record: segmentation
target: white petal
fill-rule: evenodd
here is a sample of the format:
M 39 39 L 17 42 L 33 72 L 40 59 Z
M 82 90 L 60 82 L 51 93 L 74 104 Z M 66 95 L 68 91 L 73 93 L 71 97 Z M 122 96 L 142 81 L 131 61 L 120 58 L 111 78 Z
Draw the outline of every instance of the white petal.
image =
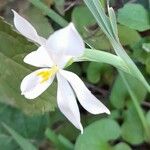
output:
M 23 35 L 29 39 L 41 45 L 43 45 L 46 41 L 46 40 L 38 35 L 35 29 L 27 20 L 22 17 L 16 12 L 13 10 L 12 10 L 14 14 L 14 24 L 17 30 Z
M 83 128 L 80 122 L 80 115 L 78 106 L 76 100 L 75 96 L 72 89 L 71 88 L 67 80 L 62 76 L 58 73 L 57 72 L 58 85 L 57 96 L 57 100 L 58 106 L 61 111 L 72 124 L 77 128 L 81 130 L 81 133 L 83 133 Z
M 63 70 L 59 72 L 68 80 L 75 92 L 81 105 L 88 111 L 93 114 L 97 114 L 104 113 L 110 114 L 110 112 L 106 107 L 106 106 L 101 103 L 86 87 L 82 80 L 75 74 L 71 72 Z
M 48 69 L 40 69 L 36 71 L 35 71 L 28 75 L 22 80 L 20 88 L 21 88 L 22 95 L 23 95 L 28 99 L 34 99 L 41 95 L 46 89 L 50 86 L 54 79 L 54 76 L 49 79 L 49 80 L 42 83 L 39 81 L 41 81 L 39 76 L 37 76 L 38 73 L 42 71 L 46 70 Z
M 52 53 L 56 55 L 58 54 L 61 55 L 68 55 L 73 57 L 77 57 L 83 54 L 85 47 L 84 43 L 81 37 L 78 32 L 75 28 L 72 22 L 68 26 L 53 33 L 49 38 L 46 43 L 46 48 L 50 51 L 48 52 Z
M 43 46 L 42 46 L 37 49 L 39 50 L 34 51 L 29 54 L 24 58 L 24 62 L 33 66 L 40 67 L 51 67 L 53 66 L 53 62 L 47 52 Z

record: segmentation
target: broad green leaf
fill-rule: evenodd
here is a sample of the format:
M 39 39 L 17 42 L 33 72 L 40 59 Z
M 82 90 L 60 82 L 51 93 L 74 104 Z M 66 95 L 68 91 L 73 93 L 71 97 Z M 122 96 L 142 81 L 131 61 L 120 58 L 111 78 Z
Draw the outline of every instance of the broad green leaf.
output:
M 112 119 L 117 120 L 120 118 L 122 118 L 122 115 L 120 110 L 116 109 L 115 110 L 111 110 L 111 113 L 109 117 Z
M 111 147 L 110 146 L 107 142 L 112 140 L 116 140 L 120 135 L 120 128 L 118 124 L 114 120 L 108 119 L 102 119 L 100 120 L 95 122 L 90 125 L 86 128 L 84 129 L 84 133 L 78 137 L 78 138 L 75 145 L 75 150 L 85 150 L 83 149 L 90 150 L 98 150 L 100 149 L 107 150 Z
M 117 144 L 113 147 L 113 150 L 132 150 L 130 146 L 127 144 L 122 142 Z
M 128 106 L 128 110 L 126 112 L 124 118 L 125 116 L 125 120 L 121 127 L 122 132 L 121 133 L 123 139 L 129 143 L 132 144 L 136 145 L 139 144 L 143 143 L 143 142 L 145 138 L 145 134 L 143 128 L 143 127 L 136 111 L 135 106 L 134 108 L 133 104 L 130 104 L 130 106 Z
M 93 16 L 86 6 L 77 6 L 79 7 L 75 7 L 73 10 L 72 14 L 71 18 L 72 16 L 72 21 L 75 25 L 77 29 L 82 35 L 83 37 L 87 36 L 87 32 L 88 28 L 96 23 L 95 18 L 94 20 Z M 84 18 L 83 20 L 83 16 L 80 14 L 84 14 Z
M 127 26 L 133 29 L 140 31 L 144 31 L 150 29 L 149 14 L 148 12 L 142 5 L 138 4 L 133 4 L 129 3 L 127 4 L 123 7 L 124 8 L 119 9 L 118 14 L 118 22 L 123 25 Z
M 93 62 L 92 62 L 90 63 L 89 63 L 86 73 L 87 79 L 88 81 L 94 84 L 98 83 L 100 80 L 106 84 L 107 84 L 111 83 L 113 77 L 112 70 L 114 69 L 110 68 L 112 67 L 105 64 Z M 109 73 L 109 77 L 107 77 L 108 75 Z
M 126 88 L 125 87 L 124 83 L 122 82 L 124 81 L 122 81 L 120 76 L 118 76 L 115 81 L 113 86 L 112 89 L 110 96 L 110 101 L 113 106 L 118 109 L 122 109 L 124 108 L 128 93 Z
M 75 9 L 73 11 L 72 16 L 72 20 L 76 26 L 78 30 L 81 34 L 85 41 L 86 42 L 92 46 L 93 47 L 97 49 L 110 50 L 111 48 L 111 47 L 110 43 L 105 35 L 99 28 L 95 28 L 94 26 L 96 26 L 96 22 L 91 13 L 88 9 L 87 7 L 83 6 L 77 6 L 79 7 L 75 7 Z M 83 20 L 83 16 L 80 14 L 84 14 L 84 18 Z
M 13 138 L 23 150 L 37 150 L 37 148 L 34 148 L 36 147 L 32 144 L 26 139 L 19 134 L 14 130 L 7 125 L 3 123 L 3 127 L 11 134 Z
M 146 52 L 143 47 L 143 44 L 146 43 L 150 42 L 150 38 L 148 36 L 147 38 L 143 38 L 138 42 L 133 45 L 131 45 L 131 47 L 133 51 L 133 56 L 135 60 L 141 62 L 143 64 L 145 64 L 146 60 L 150 57 L 150 53 Z
M 119 75 L 116 79 L 116 80 L 112 88 L 111 94 L 110 96 L 110 100 L 113 106 L 118 109 L 122 109 L 126 106 L 129 96 L 130 96 L 126 87 L 126 86 L 122 80 L 122 79 Z M 147 93 L 146 89 L 145 88 L 142 84 L 138 82 L 139 81 L 131 76 L 127 75 L 126 76 L 127 78 L 130 83 L 132 83 L 131 86 L 132 91 L 134 91 L 137 97 L 138 101 L 143 101 Z
M 80 66 L 80 64 L 75 63 L 66 68 L 68 70 L 75 73 L 79 76 L 82 74 L 82 70 Z
M 85 40 L 90 46 L 96 48 L 94 49 L 99 49 L 107 51 L 109 51 L 113 48 L 112 47 L 109 41 L 105 35 L 102 31 L 103 30 L 99 30 L 99 28 L 93 36 L 92 36 L 89 34 L 85 39 Z M 92 32 L 91 34 L 93 34 Z
M 125 26 L 119 25 L 118 24 L 118 28 L 119 36 L 118 34 L 121 44 L 124 45 L 129 45 L 134 44 L 140 41 L 141 39 L 140 34 L 135 30 L 129 28 Z M 127 34 L 128 32 L 129 34 Z M 130 36 L 128 35 L 130 34 Z
M 26 39 L 16 32 L 12 30 L 11 26 L 6 23 L 3 19 L 0 19 L 0 42 L 1 40 L 0 49 L 0 83 L 1 81 L 0 88 L 0 101 L 17 107 L 21 109 L 26 113 L 30 114 L 31 115 L 35 113 L 43 113 L 48 111 L 53 110 L 56 105 L 55 94 L 56 84 L 54 83 L 50 89 L 52 90 L 48 91 L 43 94 L 38 98 L 34 100 L 30 101 L 21 96 L 20 89 L 20 84 L 23 78 L 28 74 L 32 72 L 31 68 L 23 62 L 23 57 L 28 53 L 34 50 L 36 50 L 37 47 L 32 43 L 26 40 Z
M 145 135 L 144 137 L 146 141 L 150 141 L 149 127 L 146 120 L 144 113 L 138 101 L 138 97 L 136 92 L 138 91 L 135 91 L 131 88 L 133 88 L 132 86 L 132 82 L 129 81 L 128 78 L 127 74 L 123 73 L 124 72 L 119 71 L 121 77 L 130 95 L 130 96 L 132 99 L 133 105 L 134 103 L 134 108 L 135 108 L 137 113 L 140 120 L 141 126 L 142 124 L 143 131 Z
M 101 71 L 103 68 L 103 64 L 92 62 L 91 62 L 88 67 L 87 70 L 87 77 L 88 81 L 94 84 L 98 83 L 100 81 L 101 77 Z

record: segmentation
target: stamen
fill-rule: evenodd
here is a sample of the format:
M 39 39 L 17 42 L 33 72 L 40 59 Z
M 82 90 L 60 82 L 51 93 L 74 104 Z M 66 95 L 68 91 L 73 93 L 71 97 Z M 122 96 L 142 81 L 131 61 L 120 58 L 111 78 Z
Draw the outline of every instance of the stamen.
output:
M 38 73 L 37 72 L 37 76 L 41 77 L 43 79 L 39 82 L 42 83 L 43 83 L 47 81 L 48 79 L 49 81 L 49 77 L 50 78 L 60 69 L 56 66 L 53 66 L 53 67 L 47 70 L 42 71 Z

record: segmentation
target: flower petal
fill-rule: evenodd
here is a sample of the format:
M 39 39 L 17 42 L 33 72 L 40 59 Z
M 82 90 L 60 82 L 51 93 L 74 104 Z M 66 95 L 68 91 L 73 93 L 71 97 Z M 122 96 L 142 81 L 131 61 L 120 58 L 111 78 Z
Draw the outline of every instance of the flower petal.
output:
M 24 62 L 33 66 L 40 67 L 51 67 L 53 66 L 53 62 L 47 52 L 43 46 L 42 46 L 37 49 L 39 50 L 34 51 L 29 54 L 24 58 Z
M 81 133 L 83 133 L 83 128 L 80 121 L 80 115 L 78 106 L 76 100 L 75 96 L 72 89 L 69 84 L 67 80 L 62 76 L 58 73 L 57 74 L 58 85 L 57 96 L 57 100 L 58 106 L 61 111 L 74 126 L 80 130 L 81 130 Z
M 54 76 L 49 79 L 46 81 L 42 83 L 41 82 L 40 78 L 37 74 L 43 71 L 49 70 L 47 69 L 40 69 L 36 71 L 35 71 L 28 75 L 22 80 L 20 88 L 21 88 L 22 95 L 23 95 L 28 99 L 34 99 L 41 95 L 46 89 L 50 86 L 54 79 Z
M 69 82 L 74 90 L 81 105 L 88 111 L 93 114 L 97 114 L 104 113 L 110 114 L 110 112 L 106 107 L 106 106 L 101 103 L 86 87 L 82 80 L 75 74 L 71 72 L 63 70 L 60 71 L 60 72 Z
M 60 54 L 61 55 L 68 55 L 73 57 L 77 57 L 83 54 L 85 47 L 84 43 L 81 37 L 78 32 L 75 28 L 72 22 L 68 26 L 53 33 L 49 38 L 46 43 L 46 47 L 49 51 L 49 52 L 54 54 L 56 55 Z
M 17 30 L 23 35 L 29 39 L 41 45 L 43 45 L 46 41 L 46 40 L 38 35 L 35 29 L 27 20 L 22 17 L 16 12 L 13 10 L 12 10 L 14 14 L 14 24 Z

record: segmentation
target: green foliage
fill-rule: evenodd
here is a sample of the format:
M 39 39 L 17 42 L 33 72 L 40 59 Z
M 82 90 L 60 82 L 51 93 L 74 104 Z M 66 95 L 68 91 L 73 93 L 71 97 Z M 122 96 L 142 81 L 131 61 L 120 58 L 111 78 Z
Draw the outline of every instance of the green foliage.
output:
M 113 120 L 109 119 L 102 119 L 100 120 L 95 122 L 88 126 L 84 131 L 83 135 L 81 135 L 79 136 L 75 145 L 75 150 L 85 150 L 83 149 L 89 150 L 93 149 L 94 150 L 98 150 L 100 149 L 107 150 L 111 147 L 110 146 L 107 142 L 111 140 L 117 140 L 115 139 L 119 138 L 121 131 L 120 133 L 120 128 L 118 124 L 118 123 Z
M 39 0 L 27 0 L 29 1 L 36 7 L 41 10 L 44 14 L 46 14 L 53 20 L 61 26 L 65 26 L 69 23 L 67 21 L 58 14 L 52 9 L 48 9 L 50 8 L 48 7 L 47 6 L 43 4 L 44 3 Z
M 146 118 L 149 125 L 149 129 L 150 127 L 150 111 L 148 111 L 147 115 L 146 113 Z
M 53 30 L 52 26 L 48 23 L 48 19 L 45 17 L 44 16 L 37 8 L 33 7 L 29 7 L 24 13 L 24 15 L 25 15 L 27 16 L 27 20 L 32 23 L 36 30 L 37 30 L 38 34 L 42 36 L 43 37 L 48 38 L 53 31 Z
M 135 30 L 131 29 L 126 26 L 118 25 L 118 29 L 119 35 L 118 35 L 122 45 L 132 45 L 140 41 L 141 39 L 141 37 L 139 33 Z
M 89 82 L 94 83 L 98 83 L 100 81 L 101 77 L 101 72 L 103 68 L 103 64 L 102 64 L 91 62 L 88 67 L 87 70 L 87 78 Z
M 24 112 L 29 114 L 31 115 L 35 113 L 42 113 L 46 112 L 50 110 L 54 110 L 55 104 L 55 94 L 56 90 L 55 89 L 56 85 L 54 83 L 51 89 L 52 90 L 46 92 L 40 97 L 33 101 L 26 100 L 20 93 L 20 84 L 22 79 L 33 70 L 26 67 L 27 65 L 24 64 L 22 60 L 25 55 L 30 52 L 34 50 L 36 50 L 37 47 L 32 43 L 28 41 L 19 34 L 16 32 L 12 30 L 11 26 L 6 23 L 3 19 L 0 19 L 0 42 L 1 40 L 0 49 L 0 83 L 1 81 L 0 88 L 0 101 L 18 107 L 24 111 Z
M 47 129 L 45 133 L 46 137 L 55 144 L 56 147 L 60 150 L 73 150 L 73 146 L 74 147 L 72 143 L 67 139 L 63 136 L 62 135 L 58 135 L 58 137 L 52 130 L 48 129 Z
M 3 122 L 3 127 L 11 134 L 14 139 L 20 146 L 23 150 L 27 150 L 25 149 L 32 150 L 37 150 L 29 141 L 20 135 L 14 130 L 5 124 Z
M 95 27 L 96 22 L 91 13 L 88 9 L 87 7 L 83 6 L 78 6 L 80 7 L 76 7 L 73 11 L 72 16 L 72 20 L 76 26 L 78 30 L 81 34 L 86 42 L 96 49 L 100 49 L 109 50 L 111 49 L 111 46 L 107 38 L 104 34 L 99 28 L 95 28 L 94 25 Z M 83 16 L 80 14 L 84 14 L 84 18 L 83 20 Z
M 12 0 L 11 3 L 15 3 L 16 9 L 35 26 L 39 34 L 47 38 L 53 32 L 53 28 L 57 29 L 61 26 L 66 26 L 71 20 L 84 39 L 85 43 L 92 49 L 86 48 L 84 55 L 78 60 L 84 62 L 75 63 L 65 69 L 69 70 L 75 73 L 85 81 L 96 85 L 90 86 L 90 90 L 100 99 L 104 99 L 104 102 L 111 111 L 111 115 L 104 119 L 105 115 L 101 114 L 96 116 L 86 112 L 80 106 L 81 119 L 83 126 L 86 127 L 82 135 L 56 108 L 56 112 L 45 113 L 53 110 L 56 106 L 56 82 L 41 96 L 35 100 L 31 101 L 25 99 L 20 93 L 20 84 L 22 79 L 37 68 L 26 65 L 23 61 L 24 56 L 37 49 L 37 45 L 29 41 L 12 29 L 12 27 L 1 18 L 0 21 L 0 121 L 7 125 L 0 124 L 0 149 L 5 150 L 20 150 L 28 146 L 32 148 L 31 143 L 35 145 L 34 149 L 83 150 L 119 150 L 144 149 L 149 141 L 150 129 L 149 95 L 145 87 L 149 88 L 149 82 L 147 83 L 143 76 L 150 82 L 150 42 L 149 33 L 150 25 L 148 19 L 148 2 L 145 0 L 138 0 L 138 4 L 129 2 L 122 7 L 117 0 L 110 1 L 112 6 L 115 8 L 115 12 L 111 7 L 106 6 L 106 0 L 93 0 L 95 1 L 84 0 L 85 4 L 80 1 L 50 0 L 28 0 L 32 3 L 26 2 L 27 6 L 21 2 Z M 9 20 L 6 14 L 10 14 L 8 5 L 5 15 L 6 19 Z M 1 13 L 1 8 L 3 4 L 0 4 L 0 13 L 3 14 L 4 9 Z M 18 2 L 19 4 L 23 8 L 17 8 Z M 133 62 L 134 61 L 140 70 L 137 69 Z M 114 48 L 116 54 L 111 54 Z M 116 71 L 113 67 L 118 69 L 119 75 Z M 127 56 L 126 51 L 132 59 Z M 30 115 L 26 116 L 24 112 Z
M 146 52 L 150 52 L 150 43 L 143 43 L 142 47 Z
M 94 84 L 101 82 L 99 81 L 103 82 L 107 84 L 111 83 L 113 76 L 109 75 L 108 79 L 107 76 L 109 73 L 112 74 L 112 68 L 109 66 L 108 65 L 99 63 L 92 62 L 88 65 L 86 73 L 87 79 L 88 81 Z M 102 80 L 106 78 L 106 79 L 108 80 L 104 81 Z
M 144 31 L 150 29 L 149 16 L 149 14 L 143 6 L 139 4 L 134 4 L 128 3 L 130 4 L 126 4 L 123 8 L 119 9 L 118 14 L 118 21 L 119 23 L 127 26 L 133 29 L 140 31 Z
M 27 116 L 18 110 L 14 108 L 11 108 L 11 107 L 0 103 L 0 118 L 1 122 L 3 122 L 10 126 L 23 136 L 26 138 L 35 138 L 39 139 L 43 137 L 43 133 L 45 128 L 48 126 L 49 122 L 48 114 L 42 115 L 38 115 L 30 117 L 32 116 Z M 16 121 L 11 121 L 14 120 Z
M 126 87 L 126 86 L 122 80 L 123 79 L 119 76 L 118 76 L 115 81 L 114 85 L 113 85 L 110 97 L 110 100 L 113 106 L 118 109 L 122 109 L 126 106 L 130 96 Z M 137 96 L 138 101 L 143 101 L 147 93 L 147 92 L 144 86 L 138 82 L 139 81 L 131 76 L 127 76 L 128 82 L 132 82 L 131 86 L 132 90 Z
M 130 146 L 125 143 L 122 143 L 122 142 L 118 144 L 113 147 L 113 150 L 131 150 Z
M 0 144 L 1 150 L 20 150 L 19 146 L 15 143 L 14 142 L 13 138 L 10 136 L 6 134 L 2 133 L 0 133 Z
M 125 113 L 125 122 L 122 124 L 121 129 L 122 138 L 129 143 L 134 145 L 141 144 L 145 139 L 144 131 L 141 123 L 137 113 L 134 106 L 132 106 L 134 105 L 129 103 L 130 106 L 127 107 L 129 108 Z

